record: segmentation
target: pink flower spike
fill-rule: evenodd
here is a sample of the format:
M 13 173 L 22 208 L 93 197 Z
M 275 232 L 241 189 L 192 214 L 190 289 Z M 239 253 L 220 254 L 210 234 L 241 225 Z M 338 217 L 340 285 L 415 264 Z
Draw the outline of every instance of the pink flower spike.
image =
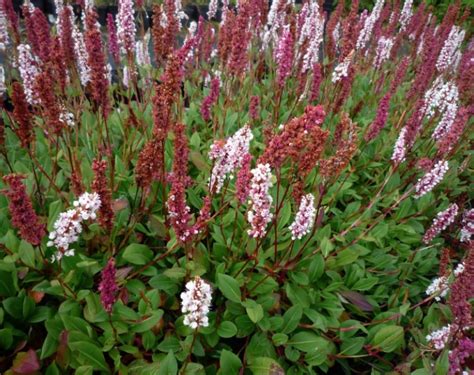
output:
M 314 204 L 314 196 L 311 194 L 305 194 L 301 199 L 298 211 L 295 218 L 293 222 L 289 227 L 292 234 L 292 240 L 300 239 L 309 233 L 313 227 L 315 221 L 316 211 Z
M 444 230 L 452 223 L 453 223 L 458 213 L 458 207 L 455 203 L 450 205 L 447 209 L 438 213 L 431 226 L 425 233 L 423 237 L 423 242 L 428 245 L 440 232 Z
M 116 280 L 116 276 L 115 259 L 111 257 L 104 268 L 101 273 L 101 279 L 98 290 L 100 291 L 100 296 L 101 302 L 106 312 L 110 314 L 112 311 L 113 306 L 117 299 L 117 293 L 119 289 Z
M 439 184 L 448 170 L 449 166 L 448 162 L 441 160 L 435 164 L 431 171 L 426 174 L 421 178 L 418 181 L 415 187 L 416 193 L 414 197 L 417 199 L 423 196 L 431 191 L 435 186 Z

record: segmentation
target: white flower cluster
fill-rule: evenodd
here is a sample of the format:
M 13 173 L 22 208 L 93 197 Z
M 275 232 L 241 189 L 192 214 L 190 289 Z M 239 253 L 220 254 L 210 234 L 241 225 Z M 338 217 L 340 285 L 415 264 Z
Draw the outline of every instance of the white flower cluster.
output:
M 250 142 L 253 138 L 253 135 L 248 125 L 245 125 L 232 136 L 228 138 L 224 145 L 217 140 L 211 147 L 209 154 L 209 158 L 215 162 L 210 177 L 210 187 L 217 193 L 221 191 L 226 176 L 234 171 L 241 166 L 245 155 L 249 153 Z
M 336 66 L 332 74 L 332 80 L 331 78 L 332 83 L 336 83 L 340 81 L 343 77 L 344 78 L 348 76 L 348 70 L 351 63 L 352 57 L 351 55 L 348 55 L 345 59 Z
M 77 25 L 73 24 L 73 30 L 72 35 L 74 42 L 74 49 L 76 61 L 79 73 L 79 77 L 82 85 L 85 86 L 87 85 L 91 78 L 91 73 L 90 68 L 88 64 L 88 54 L 85 46 L 84 37 L 83 33 L 78 29 Z
M 0 7 L 0 51 L 1 51 L 5 50 L 8 40 L 7 19 L 3 7 Z
M 356 45 L 356 49 L 360 49 L 365 47 L 367 43 L 371 38 L 373 29 L 376 22 L 379 18 L 384 4 L 384 0 L 377 0 L 371 13 L 365 20 L 363 29 L 360 32 Z
M 405 161 L 406 155 L 406 143 L 405 139 L 406 131 L 407 131 L 406 127 L 403 127 L 400 132 L 399 136 L 394 146 L 393 154 L 392 155 L 391 160 L 396 163 L 401 163 Z
M 385 60 L 386 61 L 390 56 L 391 50 L 393 46 L 394 43 L 393 38 L 385 37 L 383 36 L 379 39 L 376 51 L 376 55 L 374 60 L 374 64 L 375 68 L 379 68 Z
M 184 11 L 183 9 L 182 2 L 181 0 L 175 0 L 175 17 L 176 17 L 178 21 L 179 28 L 181 31 L 181 21 L 187 19 L 188 19 L 188 17 Z
M 453 25 L 440 53 L 437 60 L 436 67 L 439 72 L 444 72 L 449 68 L 455 71 L 460 61 L 461 57 L 461 53 L 460 48 L 465 36 L 465 30 L 464 30 L 458 26 Z
M 151 65 L 151 60 L 148 45 L 149 47 L 150 34 L 148 33 L 144 36 L 143 40 L 140 40 L 136 41 L 135 47 L 136 57 L 137 64 L 140 66 Z
M 459 94 L 458 89 L 456 85 L 453 81 L 444 82 L 443 77 L 439 76 L 434 82 L 431 88 L 425 93 L 424 100 L 424 111 L 428 119 L 434 115 L 437 109 L 441 114 L 445 110 L 448 103 L 458 100 Z
M 4 95 L 2 94 L 6 91 L 5 78 L 5 74 L 4 69 L 2 65 L 0 65 L 0 95 Z
M 258 164 L 255 168 L 251 170 L 252 177 L 249 194 L 251 207 L 247 214 L 247 218 L 252 228 L 248 230 L 248 234 L 253 237 L 263 237 L 265 234 L 267 224 L 272 220 L 273 216 L 270 210 L 273 199 L 269 192 L 272 185 L 271 177 L 272 177 L 270 166 L 269 164 Z
M 65 110 L 64 110 L 60 113 L 59 117 L 60 121 L 66 124 L 70 127 L 74 127 L 75 123 L 74 114 Z
M 116 20 L 117 36 L 121 51 L 121 52 L 125 54 L 132 51 L 135 40 L 136 30 L 136 26 L 134 18 L 134 9 L 133 0 L 118 0 L 118 11 Z
M 415 187 L 416 195 L 415 193 L 415 198 L 419 198 L 423 196 L 432 190 L 436 185 L 440 183 L 449 168 L 448 162 L 443 160 L 439 160 L 434 166 L 431 171 L 427 173 L 419 179 Z
M 447 326 L 441 328 L 441 329 L 434 331 L 430 334 L 426 336 L 426 340 L 431 343 L 436 350 L 442 350 L 448 342 L 450 334 L 451 329 L 451 325 L 448 324 Z
M 38 101 L 34 96 L 34 85 L 36 77 L 39 73 L 39 69 L 37 67 L 37 62 L 33 55 L 31 51 L 31 47 L 27 44 L 21 44 L 17 46 L 18 52 L 18 66 L 21 78 L 23 83 L 25 96 L 28 102 L 33 105 Z
M 342 28 L 340 20 L 336 25 L 333 31 L 332 36 L 337 50 L 339 50 L 339 46 L 341 35 L 341 30 Z
M 463 261 L 456 266 L 456 267 L 453 272 L 455 277 L 457 277 L 463 273 L 465 269 L 465 265 Z
M 435 129 L 432 136 L 436 140 L 438 140 L 446 135 L 449 131 L 457 115 L 459 102 L 459 91 L 457 85 L 453 82 L 449 81 L 445 83 L 441 77 L 438 77 L 431 88 L 426 93 L 424 98 L 425 102 L 424 110 L 426 114 L 427 118 L 431 118 L 435 113 L 436 110 L 442 114 L 441 120 Z
M 89 193 L 85 192 L 75 201 L 73 203 L 74 208 L 60 214 L 54 225 L 54 230 L 49 235 L 49 241 L 47 245 L 50 247 L 55 246 L 58 250 L 52 257 L 52 261 L 58 261 L 64 256 L 74 256 L 74 250 L 69 248 L 70 244 L 78 240 L 79 235 L 82 231 L 82 223 L 84 220 L 95 219 L 97 210 L 100 208 L 101 203 L 99 195 L 96 193 Z
M 302 71 L 305 72 L 312 68 L 314 64 L 318 62 L 320 46 L 323 40 L 323 34 L 325 21 L 323 16 L 316 1 L 314 1 L 309 3 L 308 10 L 298 40 L 298 45 L 301 46 L 306 38 L 309 42 L 305 55 L 303 57 Z
M 292 240 L 300 239 L 304 236 L 310 232 L 313 227 L 315 221 L 316 211 L 314 204 L 314 196 L 311 194 L 307 194 L 302 197 L 299 208 L 294 221 L 289 227 L 292 234 Z
M 460 240 L 463 242 L 469 242 L 474 233 L 474 208 L 469 210 L 468 210 L 464 213 L 462 222 L 463 226 L 461 230 Z
M 294 0 L 276 0 L 272 2 L 267 18 L 267 24 L 262 37 L 262 50 L 266 49 L 272 40 L 277 46 L 278 40 L 278 32 L 285 22 L 286 14 L 284 10 L 287 5 L 294 4 Z M 281 6 L 284 4 L 286 6 Z M 281 9 L 284 11 L 279 11 Z
M 409 23 L 413 14 L 412 6 L 413 4 L 413 0 L 406 0 L 402 9 L 399 22 L 400 22 L 400 31 L 402 32 L 405 30 Z
M 215 17 L 216 14 L 218 9 L 218 0 L 210 0 L 209 4 L 208 13 L 207 11 L 208 20 L 210 20 Z
M 431 296 L 435 295 L 435 301 L 439 301 L 446 296 L 449 290 L 448 278 L 446 276 L 442 276 L 436 278 L 432 280 L 431 284 L 427 287 L 426 292 L 427 296 Z
M 186 283 L 186 291 L 181 293 L 182 306 L 181 310 L 185 315 L 183 323 L 193 329 L 196 329 L 200 327 L 207 327 L 209 323 L 207 314 L 209 314 L 212 297 L 212 288 L 207 282 L 198 277 Z

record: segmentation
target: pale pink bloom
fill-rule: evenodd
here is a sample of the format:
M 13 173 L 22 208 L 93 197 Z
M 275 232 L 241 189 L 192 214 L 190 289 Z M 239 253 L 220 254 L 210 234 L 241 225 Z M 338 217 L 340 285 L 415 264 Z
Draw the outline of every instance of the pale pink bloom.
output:
M 360 49 L 365 48 L 366 44 L 370 39 L 373 33 L 372 33 L 376 22 L 379 18 L 384 4 L 384 0 L 377 0 L 376 4 L 375 4 L 373 9 L 369 16 L 365 19 L 364 26 L 360 32 L 358 38 L 356 45 L 356 49 Z
M 264 237 L 268 223 L 273 219 L 273 214 L 270 212 L 273 199 L 269 192 L 273 182 L 271 180 L 272 176 L 270 166 L 269 164 L 258 164 L 255 168 L 251 170 L 252 177 L 249 194 L 251 208 L 247 213 L 247 218 L 252 228 L 248 230 L 248 233 L 251 237 L 258 238 Z
M 436 67 L 439 72 L 443 72 L 449 69 L 455 70 L 460 60 L 461 56 L 460 48 L 465 36 L 465 30 L 464 30 L 457 26 L 453 25 L 450 32 L 448 37 L 445 42 L 437 60 Z
M 428 245 L 440 232 L 446 229 L 449 225 L 453 223 L 458 213 L 458 207 L 455 203 L 450 205 L 447 209 L 438 213 L 431 226 L 425 233 L 423 237 L 423 242 Z
M 413 0 L 405 0 L 404 5 L 402 9 L 399 22 L 400 22 L 400 30 L 401 32 L 405 30 L 407 26 L 410 21 L 413 14 L 413 10 L 412 8 L 413 4 Z
M 391 50 L 393 46 L 394 42 L 393 38 L 385 37 L 383 36 L 379 39 L 376 51 L 376 55 L 374 60 L 374 64 L 375 68 L 379 68 L 390 56 Z
M 426 336 L 426 340 L 430 342 L 436 350 L 440 350 L 444 349 L 449 340 L 451 328 L 451 325 L 448 324 L 447 326 L 441 328 L 441 329 L 434 331 L 430 334 Z
M 245 155 L 249 153 L 250 142 L 253 138 L 253 135 L 248 125 L 247 125 L 240 129 L 224 143 L 217 141 L 212 145 L 209 154 L 209 158 L 215 162 L 211 172 L 210 183 L 210 188 L 217 193 L 221 190 L 226 177 L 242 165 Z
M 136 29 L 134 17 L 133 0 L 118 0 L 118 12 L 116 21 L 117 25 L 117 35 L 119 44 L 121 48 L 122 53 L 132 53 L 134 49 L 135 45 L 135 39 Z
M 405 135 L 406 137 L 407 128 L 403 127 L 400 132 L 397 140 L 394 147 L 393 153 L 391 159 L 394 163 L 401 163 L 405 161 L 406 155 L 406 142 Z
M 419 198 L 430 192 L 436 185 L 440 183 L 449 168 L 448 161 L 440 160 L 434 166 L 431 171 L 427 173 L 422 177 L 420 178 L 415 186 L 415 190 L 416 192 L 414 197 Z
M 460 238 L 462 242 L 469 242 L 474 233 L 474 209 L 470 209 L 470 210 L 465 211 L 463 215 L 463 220 L 462 222 L 463 226 L 461 230 L 461 238 Z
M 199 277 L 186 283 L 186 290 L 181 293 L 181 310 L 185 315 L 183 323 L 193 329 L 197 329 L 201 327 L 206 327 L 209 325 L 208 314 L 209 313 L 212 299 L 212 288 L 208 283 Z
M 301 199 L 298 211 L 295 218 L 293 222 L 289 227 L 292 234 L 292 240 L 300 239 L 304 236 L 310 232 L 313 227 L 315 219 L 316 214 L 316 210 L 314 204 L 314 196 L 311 194 L 305 194 Z
M 17 46 L 18 52 L 18 67 L 22 81 L 26 98 L 29 104 L 34 104 L 37 102 L 37 98 L 35 98 L 34 86 L 37 75 L 40 73 L 39 69 L 37 65 L 37 59 L 32 55 L 31 47 L 27 44 L 21 44 Z

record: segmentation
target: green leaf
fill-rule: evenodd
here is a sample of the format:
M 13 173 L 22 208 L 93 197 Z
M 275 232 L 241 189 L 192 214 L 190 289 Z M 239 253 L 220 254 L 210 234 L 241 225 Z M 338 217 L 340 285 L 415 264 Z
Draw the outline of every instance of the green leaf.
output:
M 299 332 L 294 335 L 288 343 L 295 347 L 295 348 L 304 352 L 312 352 L 320 350 L 328 345 L 328 341 L 325 339 L 312 332 Z
M 137 323 L 131 328 L 131 332 L 141 333 L 144 332 L 148 331 L 153 327 L 159 322 L 163 315 L 163 310 L 158 310 L 153 312 L 150 316 L 138 323 Z
M 264 316 L 264 312 L 262 306 L 256 302 L 252 300 L 247 300 L 242 304 L 245 306 L 247 314 L 252 322 L 256 323 L 260 321 Z
M 403 327 L 394 325 L 389 325 L 381 328 L 375 335 L 372 340 L 372 345 L 378 347 L 381 351 L 389 353 L 394 351 L 401 347 L 403 343 L 404 333 Z
M 83 341 L 76 341 L 74 342 L 69 342 L 68 345 L 71 350 L 78 352 L 77 354 L 84 359 L 82 363 L 92 366 L 94 369 L 103 371 L 110 372 L 110 370 L 106 363 L 104 356 L 101 350 L 95 345 L 89 342 Z
M 9 348 L 12 345 L 13 341 L 13 337 L 12 330 L 9 328 L 2 328 L 4 329 L 0 329 L 0 348 L 4 349 L 5 350 Z
M 123 251 L 122 258 L 128 262 L 135 265 L 144 265 L 150 261 L 153 257 L 153 253 L 148 246 L 141 244 L 131 244 Z
M 58 340 L 56 339 L 54 335 L 50 334 L 48 334 L 45 339 L 42 346 L 41 352 L 40 359 L 43 359 L 48 357 L 55 353 L 59 344 Z
M 173 353 L 173 352 L 170 351 L 163 361 L 160 362 L 160 366 L 157 375 L 174 375 L 178 373 L 178 367 L 176 359 Z
M 219 326 L 217 330 L 218 335 L 221 337 L 225 338 L 229 338 L 235 336 L 237 332 L 237 328 L 235 324 L 229 321 L 223 321 Z
M 285 373 L 283 369 L 274 359 L 266 357 L 258 357 L 253 359 L 249 367 L 254 375 L 284 375 Z
M 240 369 L 242 368 L 242 364 L 241 361 L 238 356 L 231 352 L 227 350 L 223 349 L 220 356 L 220 365 L 221 373 L 224 375 L 229 375 L 238 374 Z
M 294 306 L 293 306 L 287 310 L 283 317 L 284 321 L 283 326 L 281 330 L 281 332 L 287 334 L 293 332 L 297 327 L 302 317 L 303 313 L 303 309 L 300 305 L 296 305 Z
M 272 340 L 275 345 L 278 346 L 284 345 L 288 341 L 288 337 L 286 334 L 282 333 L 277 333 L 272 336 Z
M 218 287 L 221 291 L 224 296 L 231 301 L 236 302 L 241 302 L 241 293 L 240 288 L 238 283 L 235 279 L 230 276 L 223 274 L 217 274 L 217 283 Z
M 22 240 L 19 247 L 19 254 L 20 258 L 24 264 L 28 266 L 28 267 L 35 268 L 35 252 L 33 246 L 27 242 L 23 240 Z

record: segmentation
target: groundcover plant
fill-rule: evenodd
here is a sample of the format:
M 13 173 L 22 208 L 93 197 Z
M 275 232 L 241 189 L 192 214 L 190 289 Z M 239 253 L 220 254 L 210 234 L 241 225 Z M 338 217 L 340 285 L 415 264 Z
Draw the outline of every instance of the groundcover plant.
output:
M 28 1 L 17 14 L 10 0 L 0 0 L 0 45 L 4 56 L 1 74 L 0 170 L 2 175 L 0 202 L 0 372 L 7 374 L 312 374 L 323 373 L 472 374 L 474 349 L 471 300 L 474 295 L 474 212 L 472 205 L 472 115 L 474 111 L 474 41 L 463 26 L 471 21 L 468 11 L 454 1 L 440 21 L 423 2 L 415 7 L 411 1 L 377 1 L 372 11 L 358 9 L 358 1 L 340 2 L 328 17 L 318 1 L 239 1 L 237 5 L 211 0 L 208 12 L 195 23 L 188 19 L 180 0 L 168 0 L 147 10 L 142 1 L 119 0 L 117 15 L 109 14 L 102 26 L 90 0 L 72 5 L 56 0 L 56 17 L 49 18 Z

